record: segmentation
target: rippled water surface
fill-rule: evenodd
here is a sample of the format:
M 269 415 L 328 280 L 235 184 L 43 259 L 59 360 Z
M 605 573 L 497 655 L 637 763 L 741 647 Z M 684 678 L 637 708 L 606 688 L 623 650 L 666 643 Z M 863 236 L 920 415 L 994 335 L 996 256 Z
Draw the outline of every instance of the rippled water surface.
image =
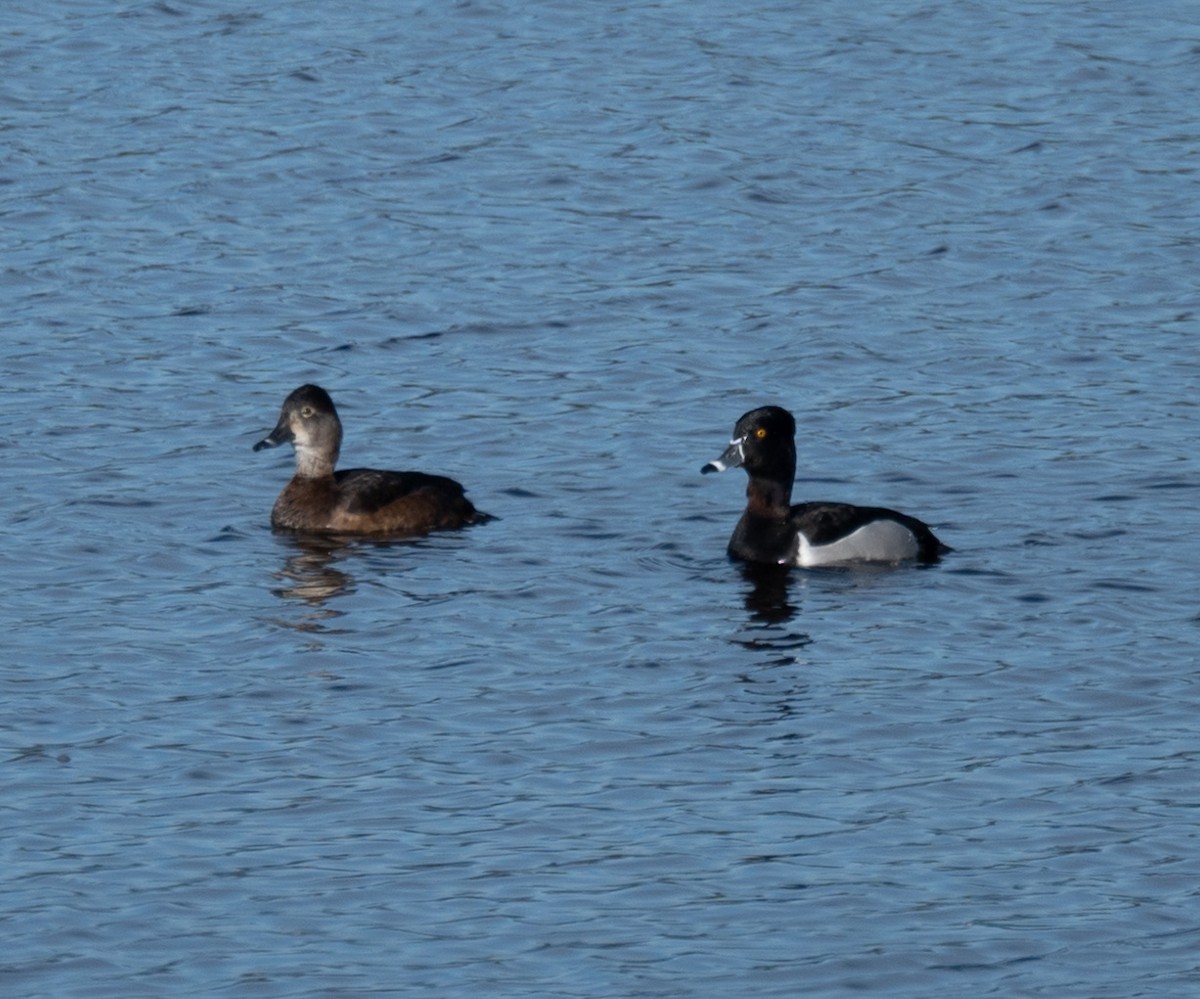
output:
M 0 96 L 4 306 L 0 501 L 9 585 L 3 605 L 2 993 L 21 997 L 244 996 L 700 997 L 870 994 L 913 997 L 1193 995 L 1200 975 L 1197 514 L 1200 17 L 1191 2 L 1156 3 L 1153 17 L 1110 3 L 550 3 L 94 3 L 63 0 L 6 12 Z M 745 485 L 739 473 L 700 478 L 741 412 L 768 401 L 791 407 L 800 422 L 798 497 L 891 505 L 927 519 L 957 552 L 935 567 L 753 573 L 724 558 Z M 289 453 L 252 454 L 288 390 L 307 380 L 330 389 L 346 423 L 345 464 L 435 470 L 461 479 L 493 523 L 408 543 L 307 544 L 270 532 L 267 513 L 291 466 Z

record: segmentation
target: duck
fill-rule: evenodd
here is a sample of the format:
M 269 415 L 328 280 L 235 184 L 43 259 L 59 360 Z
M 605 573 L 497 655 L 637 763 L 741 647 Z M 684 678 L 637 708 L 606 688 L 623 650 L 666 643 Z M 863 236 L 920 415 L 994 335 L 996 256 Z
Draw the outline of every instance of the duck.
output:
M 275 500 L 270 519 L 274 529 L 308 533 L 390 536 L 416 536 L 436 530 L 460 528 L 490 519 L 466 499 L 464 487 L 452 478 L 415 471 L 390 471 L 365 468 L 335 470 L 343 438 L 342 424 L 330 394 L 318 385 L 306 384 L 295 389 L 284 400 L 275 429 L 252 447 L 255 452 L 291 442 L 295 455 L 295 474 Z
M 922 520 L 891 509 L 834 502 L 791 503 L 796 461 L 794 416 L 782 407 L 772 405 L 753 409 L 738 419 L 729 446 L 720 457 L 701 466 L 702 475 L 742 466 L 748 474 L 747 505 L 726 547 L 729 557 L 748 562 L 808 567 L 858 562 L 887 563 L 915 562 L 932 564 L 951 551 Z

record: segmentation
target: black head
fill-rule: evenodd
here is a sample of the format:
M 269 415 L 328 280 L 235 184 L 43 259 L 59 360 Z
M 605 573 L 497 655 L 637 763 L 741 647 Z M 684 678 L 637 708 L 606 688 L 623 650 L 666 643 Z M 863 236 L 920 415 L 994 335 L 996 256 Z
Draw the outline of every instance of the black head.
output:
M 744 467 L 751 477 L 767 478 L 784 483 L 790 488 L 795 471 L 795 422 L 789 411 L 777 406 L 766 406 L 747 412 L 736 423 L 730 445 L 720 458 L 701 467 L 702 473 L 723 471 L 731 467 Z

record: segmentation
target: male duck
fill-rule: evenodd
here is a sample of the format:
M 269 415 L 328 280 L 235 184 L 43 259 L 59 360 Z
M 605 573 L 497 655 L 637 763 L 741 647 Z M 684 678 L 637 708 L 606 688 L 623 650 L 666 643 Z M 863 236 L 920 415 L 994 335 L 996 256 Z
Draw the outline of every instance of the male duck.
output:
M 737 421 L 731 443 L 720 458 L 701 467 L 704 474 L 742 465 L 748 473 L 747 504 L 728 545 L 729 556 L 747 561 L 807 567 L 857 561 L 894 563 L 906 560 L 932 562 L 951 549 L 940 541 L 924 522 L 890 509 L 826 502 L 790 503 L 795 469 L 795 421 L 788 411 L 774 405 L 749 411 Z
M 254 452 L 289 442 L 295 447 L 296 472 L 275 501 L 271 517 L 272 527 L 305 532 L 386 535 L 420 535 L 436 529 L 453 529 L 488 519 L 466 499 L 462 485 L 450 478 L 411 471 L 386 471 L 362 468 L 334 471 L 342 440 L 342 426 L 332 400 L 325 390 L 309 383 L 294 390 L 284 401 L 277 425 L 267 437 L 253 446 Z

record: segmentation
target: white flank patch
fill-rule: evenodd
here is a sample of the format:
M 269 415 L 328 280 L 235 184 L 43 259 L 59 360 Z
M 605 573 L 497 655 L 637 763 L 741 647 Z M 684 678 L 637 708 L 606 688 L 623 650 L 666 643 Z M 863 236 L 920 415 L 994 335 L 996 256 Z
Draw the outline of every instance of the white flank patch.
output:
M 918 550 L 917 539 L 911 531 L 899 522 L 885 519 L 872 522 L 836 541 L 821 545 L 811 545 L 803 535 L 798 535 L 798 544 L 793 564 L 804 567 L 855 561 L 895 562 L 916 557 Z

